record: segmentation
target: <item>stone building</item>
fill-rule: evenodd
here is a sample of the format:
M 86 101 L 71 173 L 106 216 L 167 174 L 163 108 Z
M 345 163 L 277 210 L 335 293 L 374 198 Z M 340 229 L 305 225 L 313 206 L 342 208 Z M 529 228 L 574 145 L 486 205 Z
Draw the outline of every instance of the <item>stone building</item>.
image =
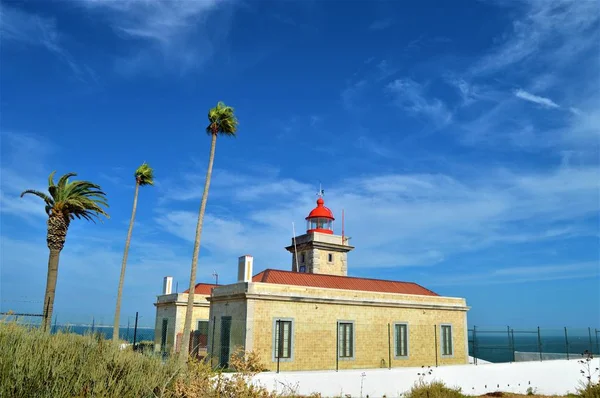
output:
M 238 283 L 211 287 L 199 302 L 204 320 L 208 319 L 208 342 L 206 352 L 215 366 L 228 366 L 230 356 L 238 349 L 257 352 L 268 370 L 303 370 L 348 369 L 410 366 L 468 364 L 467 304 L 464 298 L 444 297 L 416 283 L 352 277 L 347 276 L 348 268 L 347 254 L 353 249 L 344 235 L 335 235 L 332 228 L 333 214 L 319 197 L 316 208 L 307 216 L 307 233 L 292 238 L 292 244 L 285 249 L 292 253 L 292 271 L 268 269 L 252 276 L 253 258 L 249 255 L 238 258 Z M 161 333 L 158 311 L 161 307 L 161 296 L 157 304 L 157 336 Z M 177 316 L 183 318 L 185 306 Z M 167 311 L 164 307 L 162 314 L 167 318 Z
M 172 292 L 172 277 L 165 277 L 163 283 L 163 293 L 157 297 L 156 308 L 155 333 L 154 338 L 155 351 L 159 351 L 165 353 L 170 353 L 175 351 L 179 351 L 179 347 L 183 330 L 189 289 L 182 293 Z M 195 285 L 194 298 L 194 305 L 192 318 L 194 332 L 190 344 L 193 348 L 193 352 L 199 356 L 205 356 L 208 342 L 209 304 L 207 300 L 211 293 L 211 289 L 217 285 L 211 284 L 199 283 Z

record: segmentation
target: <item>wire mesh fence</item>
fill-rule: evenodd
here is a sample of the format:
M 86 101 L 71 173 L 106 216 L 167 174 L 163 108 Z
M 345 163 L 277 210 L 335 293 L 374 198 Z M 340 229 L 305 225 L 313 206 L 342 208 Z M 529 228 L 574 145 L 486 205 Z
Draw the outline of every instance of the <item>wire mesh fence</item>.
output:
M 580 359 L 584 351 L 600 355 L 600 329 L 591 327 L 585 328 L 513 328 L 509 326 L 503 328 L 497 327 L 481 327 L 473 326 L 469 331 L 469 351 L 474 358 L 476 364 L 480 360 L 496 363 L 501 362 L 542 361 L 561 359 Z
M 84 317 L 75 317 L 80 319 L 85 318 L 89 318 L 89 322 L 58 322 L 59 316 L 57 315 L 50 327 L 50 333 L 56 333 L 60 332 L 67 333 L 73 333 L 83 335 L 92 334 L 97 336 L 101 336 L 106 339 L 111 339 L 113 332 L 113 326 L 105 323 L 103 317 L 86 316 Z M 119 338 L 128 343 L 135 344 L 137 349 L 141 343 L 146 350 L 153 344 L 154 338 L 154 327 L 141 326 L 136 323 L 136 314 L 127 317 L 127 324 L 120 325 L 119 332 Z M 44 318 L 42 314 L 36 314 L 20 313 L 11 311 L 0 313 L 0 320 L 7 322 L 13 322 L 31 327 L 42 327 Z
M 339 314 L 336 319 L 315 319 L 308 322 L 290 318 L 258 318 L 244 321 L 234 316 L 223 316 L 196 323 L 190 335 L 190 344 L 187 348 L 191 355 L 199 359 L 207 359 L 215 367 L 228 368 L 232 355 L 241 349 L 257 353 L 265 368 L 274 371 L 299 370 L 335 370 L 369 368 L 389 368 L 405 366 L 436 366 L 471 362 L 475 364 L 532 361 L 545 361 L 561 359 L 579 360 L 585 351 L 600 356 L 600 328 L 576 328 L 472 327 L 467 330 L 462 322 L 434 323 L 415 323 L 382 319 L 371 319 L 367 322 L 354 319 L 345 319 L 344 314 Z M 135 314 L 122 317 L 125 324 L 120 326 L 119 335 L 122 340 L 147 350 L 157 351 L 167 356 L 181 351 L 182 333 L 169 323 L 169 330 L 144 326 L 136 322 Z M 88 316 L 89 322 L 58 322 L 56 317 L 51 327 L 51 333 L 64 332 L 99 335 L 107 339 L 112 338 L 113 326 L 105 323 L 103 317 Z M 3 313 L 0 319 L 38 327 L 42 324 L 43 318 L 39 314 L 17 313 Z

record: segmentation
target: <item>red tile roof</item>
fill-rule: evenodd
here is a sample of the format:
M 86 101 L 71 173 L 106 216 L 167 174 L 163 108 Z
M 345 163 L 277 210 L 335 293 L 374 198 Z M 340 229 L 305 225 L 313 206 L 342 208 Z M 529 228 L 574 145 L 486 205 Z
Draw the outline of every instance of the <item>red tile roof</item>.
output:
M 195 288 L 194 293 L 196 294 L 207 295 L 211 295 L 211 292 L 212 288 L 216 287 L 218 285 L 202 283 L 199 283 L 195 285 Z M 190 289 L 186 289 L 183 293 L 188 293 Z
M 415 283 L 409 282 L 394 281 L 352 277 L 318 274 L 303 273 L 270 269 L 266 269 L 253 277 L 253 282 L 257 282 L 323 288 L 352 290 L 404 294 L 438 296 L 438 294 Z

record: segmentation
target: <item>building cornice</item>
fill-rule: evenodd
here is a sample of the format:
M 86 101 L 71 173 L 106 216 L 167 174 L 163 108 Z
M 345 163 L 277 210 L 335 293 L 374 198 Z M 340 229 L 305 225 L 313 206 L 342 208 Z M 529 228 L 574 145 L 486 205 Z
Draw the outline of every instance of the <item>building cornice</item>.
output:
M 396 300 L 378 300 L 356 299 L 330 298 L 323 298 L 292 295 L 248 293 L 243 292 L 220 296 L 207 298 L 208 301 L 213 302 L 244 300 L 261 300 L 291 302 L 297 303 L 326 304 L 353 305 L 381 307 L 438 310 L 467 311 L 471 308 L 467 306 L 441 303 L 440 304 L 424 303 L 419 303 Z
M 311 248 L 344 252 L 348 252 L 354 249 L 354 247 L 349 245 L 336 244 L 332 243 L 325 242 L 312 240 L 313 241 L 297 244 L 297 246 L 291 245 L 285 248 L 288 251 L 292 253 L 296 251 L 296 250 L 301 251 L 306 250 Z
M 169 306 L 173 305 L 178 306 L 187 306 L 187 301 L 170 301 L 166 302 L 163 302 L 153 303 L 154 306 L 159 307 Z M 209 301 L 204 302 L 200 302 L 194 301 L 193 306 L 196 307 L 209 307 L 210 305 Z

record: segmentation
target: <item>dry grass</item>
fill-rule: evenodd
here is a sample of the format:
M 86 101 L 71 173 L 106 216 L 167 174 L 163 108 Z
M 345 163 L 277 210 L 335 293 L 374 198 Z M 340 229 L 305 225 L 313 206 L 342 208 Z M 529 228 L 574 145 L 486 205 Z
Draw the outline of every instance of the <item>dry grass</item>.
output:
M 264 368 L 256 354 L 239 352 L 231 358 L 231 366 L 237 373 L 223 373 L 212 370 L 207 363 L 192 361 L 185 366 L 180 366 L 175 358 L 164 360 L 151 354 L 144 354 L 127 349 L 123 350 L 110 341 L 98 336 L 63 333 L 48 335 L 35 328 L 31 328 L 0 320 L 0 398 L 21 398 L 25 397 L 48 398 L 85 398 L 89 397 L 118 398 L 269 398 L 282 397 L 247 383 L 249 379 Z M 291 389 L 289 396 L 297 396 Z

